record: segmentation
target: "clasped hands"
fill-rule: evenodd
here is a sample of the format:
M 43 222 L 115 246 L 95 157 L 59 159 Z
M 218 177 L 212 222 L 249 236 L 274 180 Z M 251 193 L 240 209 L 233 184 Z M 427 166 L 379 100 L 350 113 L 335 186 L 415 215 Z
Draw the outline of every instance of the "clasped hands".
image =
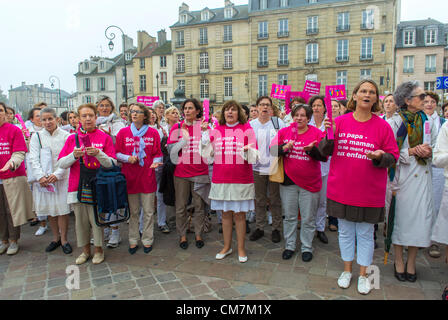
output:
M 94 147 L 86 147 L 85 150 L 82 148 L 74 148 L 74 149 L 73 153 L 75 158 L 78 159 L 86 154 L 89 156 L 96 156 L 99 154 L 100 150 Z

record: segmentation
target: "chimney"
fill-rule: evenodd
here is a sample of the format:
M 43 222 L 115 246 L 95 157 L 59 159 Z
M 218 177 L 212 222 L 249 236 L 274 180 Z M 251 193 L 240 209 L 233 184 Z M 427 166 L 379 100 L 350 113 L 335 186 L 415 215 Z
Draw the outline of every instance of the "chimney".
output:
M 160 47 L 164 45 L 167 41 L 167 35 L 165 29 L 163 29 L 157 32 L 158 40 L 158 46 Z
M 25 84 L 27 83 L 23 82 L 22 81 L 21 86 L 25 86 Z
M 179 13 L 181 13 L 183 11 L 189 11 L 189 7 L 186 3 L 182 3 L 182 4 L 179 8 Z
M 138 31 L 137 33 L 138 51 L 139 52 L 143 51 L 149 43 L 153 43 L 156 42 L 156 39 L 148 34 L 146 31 Z

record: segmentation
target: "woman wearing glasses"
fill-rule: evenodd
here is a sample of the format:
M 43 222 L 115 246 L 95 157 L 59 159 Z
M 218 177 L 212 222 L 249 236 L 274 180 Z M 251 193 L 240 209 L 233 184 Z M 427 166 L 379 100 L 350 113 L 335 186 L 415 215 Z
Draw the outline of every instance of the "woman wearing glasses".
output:
M 394 96 L 396 104 L 401 109 L 399 113 L 400 117 L 393 117 L 389 122 L 395 134 L 400 152 L 400 156 L 397 165 L 395 179 L 398 191 L 396 196 L 395 221 L 392 237 L 395 253 L 395 277 L 400 281 L 406 281 L 415 282 L 417 278 L 416 259 L 419 247 L 425 248 L 430 246 L 433 209 L 431 170 L 432 151 L 437 139 L 437 132 L 433 122 L 429 121 L 423 110 L 426 94 L 417 82 L 405 82 L 396 89 Z M 408 252 L 407 263 L 403 261 L 403 246 L 408 246 Z M 430 133 L 425 133 L 426 121 L 430 124 Z

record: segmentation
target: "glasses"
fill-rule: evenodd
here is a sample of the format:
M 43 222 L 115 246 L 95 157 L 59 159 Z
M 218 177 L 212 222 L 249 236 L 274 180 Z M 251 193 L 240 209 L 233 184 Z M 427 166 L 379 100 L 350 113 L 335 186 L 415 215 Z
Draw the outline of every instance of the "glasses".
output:
M 266 103 L 262 103 L 260 104 L 259 105 L 259 106 L 264 107 L 271 107 L 271 104 Z
M 130 113 L 133 114 L 133 113 L 140 114 L 144 114 L 144 111 L 136 110 L 131 110 Z
M 422 93 L 418 95 L 414 95 L 410 96 L 413 97 L 411 98 L 418 97 L 422 100 L 424 100 L 426 98 L 427 94 L 426 93 Z

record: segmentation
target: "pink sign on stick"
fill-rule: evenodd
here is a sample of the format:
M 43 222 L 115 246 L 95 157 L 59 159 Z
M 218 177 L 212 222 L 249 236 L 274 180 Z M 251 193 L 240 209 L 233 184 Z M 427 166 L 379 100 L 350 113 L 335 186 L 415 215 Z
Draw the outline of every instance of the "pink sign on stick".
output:
M 331 99 L 342 100 L 346 100 L 346 96 L 347 97 L 345 85 L 334 85 L 330 86 L 326 86 L 326 91 L 325 95 L 327 98 L 327 96 Z
M 152 107 L 155 101 L 159 100 L 159 97 L 157 96 L 137 96 L 137 102 L 140 103 L 144 104 L 145 106 Z
M 305 83 L 304 90 L 302 91 L 309 93 L 310 96 L 317 95 L 319 95 L 321 86 L 321 83 L 315 82 L 308 80 L 307 79 Z
M 209 120 L 209 101 L 210 100 L 206 99 L 203 102 L 203 109 L 204 115 L 204 119 L 207 123 Z
M 292 111 L 291 108 L 291 100 L 296 97 L 300 97 L 304 99 L 305 101 L 305 103 L 307 103 L 309 99 L 309 94 L 305 92 L 297 92 L 287 91 L 285 97 L 285 108 L 286 114 L 288 114 Z
M 271 93 L 271 97 L 284 100 L 286 95 L 286 92 L 291 91 L 291 86 L 289 85 L 284 85 L 272 84 Z

